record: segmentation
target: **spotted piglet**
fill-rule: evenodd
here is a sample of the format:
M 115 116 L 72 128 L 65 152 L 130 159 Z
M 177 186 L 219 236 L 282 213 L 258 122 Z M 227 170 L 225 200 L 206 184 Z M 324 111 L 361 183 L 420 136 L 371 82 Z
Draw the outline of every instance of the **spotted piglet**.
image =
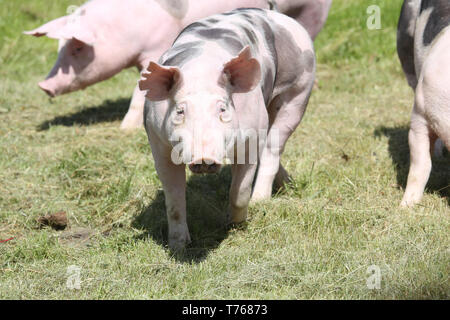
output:
M 183 248 L 190 240 L 186 216 L 186 206 L 185 191 L 186 187 L 185 164 L 195 174 L 216 173 L 228 158 L 231 163 L 232 180 L 230 191 L 229 222 L 238 223 L 245 221 L 250 198 L 255 201 L 270 198 L 274 180 L 280 185 L 289 178 L 280 163 L 280 158 L 287 140 L 299 124 L 305 111 L 314 82 L 315 72 L 315 56 L 312 41 L 305 29 L 294 20 L 277 12 L 259 9 L 240 9 L 207 18 L 191 24 L 182 31 L 170 49 L 163 54 L 158 63 L 151 62 L 139 83 L 140 89 L 146 91 L 144 122 L 155 162 L 156 169 L 164 189 L 169 228 L 169 246 L 174 249 Z
M 436 141 L 439 137 L 445 146 L 450 150 L 450 17 L 450 0 L 405 0 L 398 26 L 398 53 L 409 84 L 415 91 L 415 100 L 411 120 L 409 135 L 410 157 L 410 168 L 405 193 L 401 202 L 402 207 L 412 206 L 421 200 L 432 167 L 431 152 Z

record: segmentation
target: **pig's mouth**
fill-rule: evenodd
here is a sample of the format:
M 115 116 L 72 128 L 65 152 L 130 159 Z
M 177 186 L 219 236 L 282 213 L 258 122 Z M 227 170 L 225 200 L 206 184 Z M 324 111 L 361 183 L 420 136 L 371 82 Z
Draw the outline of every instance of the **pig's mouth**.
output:
M 48 80 L 45 80 L 38 83 L 39 88 L 45 92 L 48 96 L 52 98 L 65 94 L 79 90 L 83 90 L 87 85 L 83 85 L 78 82 L 74 81 L 69 85 L 67 86 L 55 86 L 52 82 L 48 82 Z
M 191 162 L 188 166 L 191 172 L 195 174 L 212 174 L 216 173 L 220 170 L 221 166 L 221 163 L 217 161 L 209 159 L 201 159 L 203 160 L 199 160 Z
M 44 83 L 39 83 L 38 85 L 48 96 L 52 97 L 52 98 L 56 96 L 56 95 L 55 91 L 47 87 L 46 87 Z

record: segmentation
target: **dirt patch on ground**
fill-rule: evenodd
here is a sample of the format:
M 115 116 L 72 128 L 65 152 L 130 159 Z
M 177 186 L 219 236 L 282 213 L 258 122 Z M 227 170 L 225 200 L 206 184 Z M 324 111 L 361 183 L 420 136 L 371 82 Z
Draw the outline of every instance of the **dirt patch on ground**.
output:
M 92 238 L 95 236 L 96 232 L 92 229 L 81 227 L 76 227 L 62 233 L 59 237 L 59 243 L 64 245 L 71 246 L 90 246 Z
M 37 220 L 38 223 L 40 228 L 42 228 L 46 226 L 49 226 L 55 230 L 65 230 L 69 223 L 67 215 L 65 211 L 61 211 L 59 212 L 39 217 Z

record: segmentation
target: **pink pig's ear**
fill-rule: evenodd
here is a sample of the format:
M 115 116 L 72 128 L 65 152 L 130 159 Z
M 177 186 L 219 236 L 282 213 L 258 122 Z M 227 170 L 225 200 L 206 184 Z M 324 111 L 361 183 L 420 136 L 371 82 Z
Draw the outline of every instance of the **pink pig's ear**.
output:
M 29 31 L 25 31 L 24 34 L 31 35 L 36 37 L 47 36 L 47 37 L 60 40 L 61 39 L 67 40 L 76 39 L 86 44 L 92 45 L 95 41 L 95 37 L 91 31 L 86 27 L 82 25 L 80 21 L 76 20 L 71 21 L 71 16 L 64 16 L 49 22 L 36 29 Z
M 159 101 L 167 99 L 169 96 L 170 92 L 174 87 L 181 79 L 181 75 L 180 70 L 176 67 L 165 67 L 151 61 L 147 70 L 151 73 L 144 73 L 141 75 L 145 78 L 139 81 L 139 88 L 143 91 L 147 90 L 146 97 L 151 101 Z
M 90 30 L 90 29 L 85 26 L 84 26 L 80 24 L 82 23 L 79 22 L 75 23 L 70 23 L 68 24 L 63 28 L 58 36 L 59 39 L 63 39 L 68 40 L 75 39 L 84 43 L 90 45 L 94 44 L 95 40 L 95 36 L 94 35 Z
M 46 35 L 51 38 L 55 38 L 55 37 L 66 24 L 67 22 L 68 16 L 64 16 L 51 21 L 33 30 L 29 31 L 24 31 L 23 33 L 27 35 L 31 35 L 36 37 L 40 37 Z
M 261 70 L 259 62 L 251 56 L 250 46 L 247 46 L 243 49 L 242 49 L 238 56 L 234 58 L 224 65 L 223 73 L 227 76 L 232 88 L 233 93 L 245 93 L 250 91 L 254 89 L 261 79 Z

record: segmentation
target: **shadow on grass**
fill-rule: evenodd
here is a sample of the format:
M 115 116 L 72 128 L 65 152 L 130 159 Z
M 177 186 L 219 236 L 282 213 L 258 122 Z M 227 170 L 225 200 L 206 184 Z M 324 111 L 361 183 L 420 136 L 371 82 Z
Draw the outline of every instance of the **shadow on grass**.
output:
M 37 129 L 40 131 L 47 130 L 52 126 L 59 126 L 90 125 L 103 122 L 110 122 L 123 119 L 128 109 L 130 100 L 123 98 L 113 101 L 107 100 L 100 105 L 86 108 L 78 112 L 71 114 L 62 116 L 58 116 L 51 120 L 46 121 L 40 124 Z
M 210 175 L 195 175 L 190 178 L 187 183 L 187 219 L 192 242 L 184 251 L 175 254 L 174 257 L 181 262 L 198 263 L 205 259 L 211 251 L 217 248 L 223 240 L 228 237 L 230 229 L 227 225 L 226 213 L 228 206 L 228 199 L 229 187 L 231 183 L 231 171 L 229 166 L 222 169 L 218 174 Z M 139 240 L 149 237 L 162 246 L 167 246 L 168 230 L 163 191 L 158 192 L 154 201 L 137 216 L 132 223 L 132 227 L 143 230 L 142 234 L 138 236 Z
M 405 190 L 409 168 L 409 152 L 408 137 L 409 127 L 405 126 L 395 127 L 385 127 L 383 126 L 376 129 L 374 133 L 376 137 L 386 136 L 389 140 L 389 153 L 395 165 L 397 174 L 397 184 Z M 433 167 L 426 188 L 425 192 L 432 193 L 437 193 L 448 201 L 449 206 L 450 204 L 450 170 L 448 169 L 449 163 L 449 156 L 447 152 L 444 152 L 444 157 L 440 158 L 433 157 L 432 161 Z

